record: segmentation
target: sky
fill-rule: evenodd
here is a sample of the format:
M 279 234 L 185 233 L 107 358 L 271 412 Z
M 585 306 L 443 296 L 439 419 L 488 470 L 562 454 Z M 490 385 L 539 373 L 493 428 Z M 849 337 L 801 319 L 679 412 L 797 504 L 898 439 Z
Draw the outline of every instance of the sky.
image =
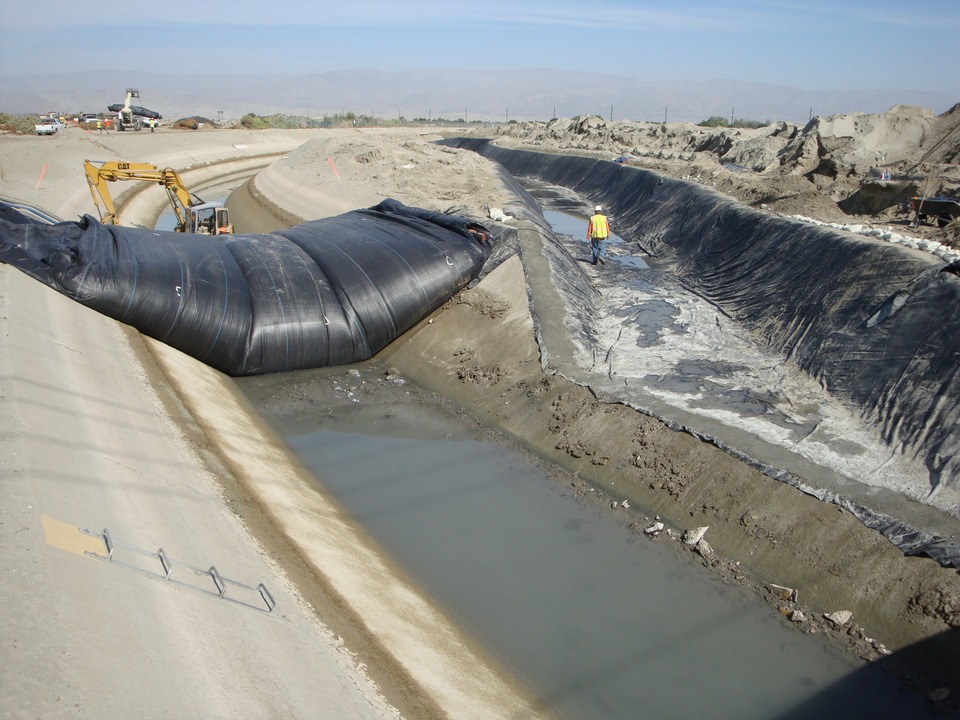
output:
M 916 89 L 942 92 L 960 97 L 960 0 L 926 0 L 914 3 L 897 0 L 559 0 L 544 1 L 464 0 L 200 0 L 191 4 L 155 0 L 43 1 L 0 0 L 0 78 L 134 67 L 147 71 L 245 75 L 299 74 L 365 68 L 393 71 L 434 69 L 455 70 L 552 69 L 601 73 L 652 81 L 726 79 L 828 90 Z

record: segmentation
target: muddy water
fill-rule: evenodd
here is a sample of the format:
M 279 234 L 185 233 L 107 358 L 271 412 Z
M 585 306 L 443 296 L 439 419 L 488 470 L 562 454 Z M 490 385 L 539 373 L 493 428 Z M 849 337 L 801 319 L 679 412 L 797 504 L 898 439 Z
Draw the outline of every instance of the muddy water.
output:
M 609 507 L 573 498 L 569 483 L 553 479 L 526 457 L 495 443 L 440 407 L 399 401 L 381 404 L 349 395 L 348 401 L 329 408 L 310 401 L 307 409 L 269 418 L 322 483 L 458 622 L 472 631 L 563 717 L 585 720 L 631 718 L 865 718 L 926 716 L 926 704 L 876 668 L 867 668 L 813 636 L 804 635 L 743 587 L 723 585 L 689 557 L 611 521 Z M 255 399 L 261 382 L 275 400 L 283 393 L 276 379 L 244 379 L 245 390 Z M 322 381 L 337 385 L 336 375 Z
M 602 298 L 599 309 L 590 318 L 577 315 L 576 297 L 570 298 L 566 323 L 570 328 L 589 324 L 592 332 L 572 336 L 575 347 L 569 358 L 551 350 L 549 337 L 545 344 L 554 364 L 566 375 L 598 392 L 724 443 L 761 465 L 786 470 L 804 477 L 807 483 L 913 525 L 950 536 L 954 530 L 948 518 L 920 503 L 904 502 L 904 496 L 922 499 L 928 496 L 927 472 L 918 458 L 892 452 L 876 428 L 783 356 L 773 352 L 723 310 L 686 287 L 665 264 L 642 254 L 642 237 L 629 236 L 610 243 L 607 265 L 597 268 L 584 264 L 590 285 Z M 586 256 L 584 237 L 589 205 L 568 190 L 524 180 L 524 187 L 548 210 L 543 214 L 569 255 L 582 261 Z M 617 231 L 617 216 L 611 215 L 611 229 Z
M 585 231 L 587 220 L 571 213 L 557 210 L 543 210 L 544 217 L 550 225 L 554 232 L 575 239 L 583 238 L 584 253 L 588 253 L 585 237 Z M 611 252 L 607 257 L 608 262 L 635 269 L 650 269 L 642 254 L 632 251 L 620 236 L 611 232 L 608 241 L 608 248 L 617 248 L 616 253 Z

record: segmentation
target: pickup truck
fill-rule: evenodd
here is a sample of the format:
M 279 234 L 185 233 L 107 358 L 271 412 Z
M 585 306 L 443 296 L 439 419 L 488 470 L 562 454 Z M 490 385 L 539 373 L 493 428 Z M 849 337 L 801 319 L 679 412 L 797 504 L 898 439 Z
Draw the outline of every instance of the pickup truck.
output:
M 35 131 L 37 135 L 53 135 L 66 128 L 66 125 L 57 118 L 41 118 L 39 123 L 35 125 Z

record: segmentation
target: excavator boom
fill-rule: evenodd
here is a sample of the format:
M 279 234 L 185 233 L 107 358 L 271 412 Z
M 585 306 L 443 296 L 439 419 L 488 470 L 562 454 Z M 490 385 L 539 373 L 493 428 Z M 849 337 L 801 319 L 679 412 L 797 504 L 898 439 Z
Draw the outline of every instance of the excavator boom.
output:
M 151 164 L 116 161 L 96 161 L 84 160 L 84 170 L 94 203 L 104 224 L 118 224 L 117 212 L 108 186 L 109 182 L 124 180 L 138 180 L 157 183 L 164 187 L 177 218 L 176 231 L 210 234 L 232 233 L 226 208 L 218 203 L 205 203 L 198 197 L 189 192 L 177 172 L 170 168 L 161 169 Z

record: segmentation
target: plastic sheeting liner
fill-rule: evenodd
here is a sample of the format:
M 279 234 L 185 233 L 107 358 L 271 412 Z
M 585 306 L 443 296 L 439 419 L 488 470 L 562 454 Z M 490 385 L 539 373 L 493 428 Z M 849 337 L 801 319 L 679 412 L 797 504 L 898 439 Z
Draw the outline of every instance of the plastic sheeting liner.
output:
M 857 409 L 863 421 L 875 429 L 891 450 L 920 460 L 928 471 L 929 497 L 956 498 L 960 491 L 960 267 L 898 246 L 796 222 L 757 211 L 701 186 L 609 161 L 507 149 L 481 139 L 447 139 L 444 144 L 471 149 L 501 164 L 508 172 L 570 189 L 609 210 L 621 235 L 633 238 L 690 289 L 742 324 L 768 348 L 777 352 L 817 380 L 835 397 Z M 803 490 L 851 509 L 869 526 L 878 529 L 906 552 L 927 554 L 942 563 L 960 568 L 960 545 L 917 532 L 885 515 L 849 503 L 829 492 L 807 486 Z M 802 485 L 791 473 L 776 473 L 777 478 Z
M 490 252 L 489 233 L 478 222 L 384 201 L 377 206 L 267 234 L 207 236 L 103 225 L 91 217 L 50 225 L 28 218 L 9 206 L 0 206 L 0 259 L 72 298 L 233 376 L 250 375 L 346 364 L 369 358 L 433 311 L 478 275 Z

